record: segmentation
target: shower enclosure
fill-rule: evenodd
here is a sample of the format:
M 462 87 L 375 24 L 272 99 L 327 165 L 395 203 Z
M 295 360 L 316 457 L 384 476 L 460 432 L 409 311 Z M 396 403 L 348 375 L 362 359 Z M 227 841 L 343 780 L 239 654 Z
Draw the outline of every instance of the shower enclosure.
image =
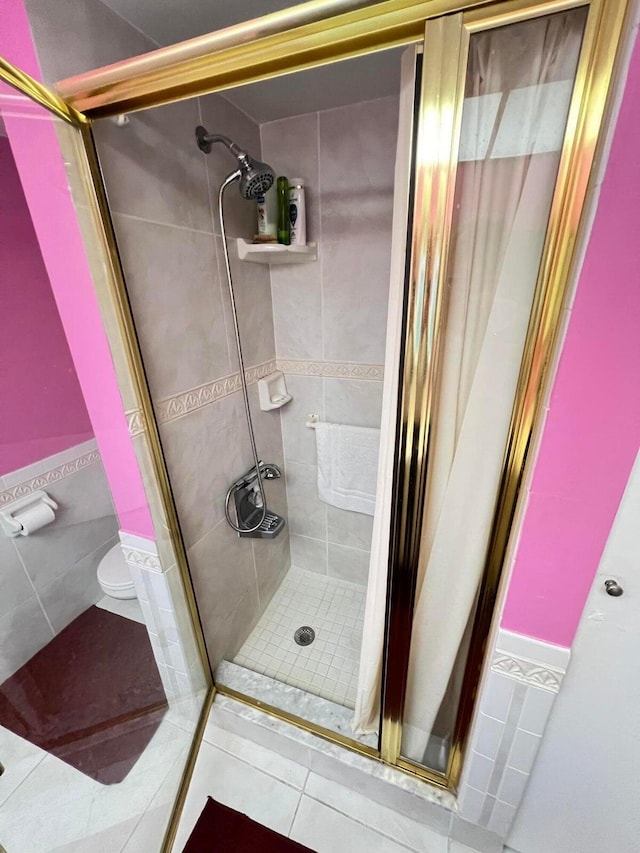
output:
M 63 143 L 82 166 L 109 259 L 110 286 L 102 285 L 101 310 L 112 314 L 111 343 L 119 340 L 128 363 L 117 365 L 120 377 L 134 374 L 136 390 L 125 402 L 131 433 L 146 442 L 141 475 L 158 483 L 152 508 L 195 605 L 216 689 L 334 741 L 450 789 L 458 783 L 500 577 L 508 557 L 528 451 L 543 410 L 545 382 L 559 326 L 595 147 L 626 3 L 576 2 L 441 4 L 428 11 L 408 0 L 391 4 L 328 3 L 324 11 L 302 7 L 230 30 L 58 83 L 82 136 Z M 310 245 L 297 252 L 253 242 L 257 229 L 247 156 L 269 163 L 269 175 L 304 178 Z M 261 408 L 258 384 L 277 375 L 287 385 L 276 406 Z M 257 537 L 268 511 L 284 522 L 276 537 Z M 253 503 L 250 524 L 235 513 L 234 488 Z M 240 158 L 240 169 L 230 175 L 230 151 Z M 222 190 L 238 178 L 246 198 L 231 190 Z M 139 54 L 154 46 L 136 33 Z

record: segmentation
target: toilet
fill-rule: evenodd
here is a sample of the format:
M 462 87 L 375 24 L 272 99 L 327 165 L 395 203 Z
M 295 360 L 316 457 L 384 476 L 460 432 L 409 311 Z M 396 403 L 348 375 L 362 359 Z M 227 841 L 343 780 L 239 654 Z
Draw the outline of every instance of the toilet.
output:
M 110 549 L 100 561 L 97 571 L 97 578 L 100 585 L 105 594 L 117 599 L 132 599 L 136 598 L 135 586 L 129 569 L 125 560 L 121 545 L 118 543 Z

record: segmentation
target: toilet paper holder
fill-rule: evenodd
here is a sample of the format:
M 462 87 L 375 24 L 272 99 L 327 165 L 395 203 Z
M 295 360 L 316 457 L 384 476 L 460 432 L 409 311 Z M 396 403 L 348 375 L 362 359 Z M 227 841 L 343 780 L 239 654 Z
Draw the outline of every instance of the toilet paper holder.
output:
M 17 500 L 11 502 L 0 507 L 0 531 L 5 535 L 9 537 L 16 537 L 20 535 L 28 535 L 29 531 L 25 531 L 25 525 L 20 521 L 19 514 L 36 507 L 41 504 L 49 508 L 54 512 L 58 509 L 58 504 L 43 491 L 37 490 L 26 496 Z M 36 529 L 54 520 L 54 518 L 52 518 L 42 524 L 36 525 Z

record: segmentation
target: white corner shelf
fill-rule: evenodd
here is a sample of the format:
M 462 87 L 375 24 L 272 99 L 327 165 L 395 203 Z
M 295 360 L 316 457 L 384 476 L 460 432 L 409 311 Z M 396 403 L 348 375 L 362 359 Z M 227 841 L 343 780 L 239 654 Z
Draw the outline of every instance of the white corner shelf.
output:
M 238 242 L 238 253 L 240 260 L 256 263 L 267 264 L 295 264 L 313 262 L 317 260 L 318 255 L 316 243 L 309 243 L 304 246 L 288 246 L 272 243 L 251 243 L 239 237 Z

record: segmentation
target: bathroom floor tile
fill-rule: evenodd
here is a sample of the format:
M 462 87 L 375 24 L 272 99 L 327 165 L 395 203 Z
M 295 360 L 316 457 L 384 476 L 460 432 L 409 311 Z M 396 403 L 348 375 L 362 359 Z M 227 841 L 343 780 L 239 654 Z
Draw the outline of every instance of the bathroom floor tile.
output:
M 234 663 L 350 708 L 355 706 L 366 592 L 366 587 L 292 567 L 256 626 L 234 659 Z M 309 646 L 298 646 L 294 639 L 294 633 L 300 626 L 311 626 L 315 632 L 315 640 Z
M 380 804 L 373 805 L 371 800 L 360 793 L 333 781 L 328 780 L 312 772 L 308 777 L 304 791 L 305 795 L 380 833 L 405 846 L 420 853 L 447 853 L 448 842 L 446 837 L 438 833 L 421 823 Z
M 174 853 L 180 853 L 205 805 L 208 796 L 244 814 L 283 835 L 288 835 L 301 797 L 301 791 L 204 741 L 201 745 L 173 848 Z
M 29 775 L 45 757 L 47 753 L 0 725 L 0 758 L 6 771 L 0 778 L 0 806 L 8 799 L 13 792 Z
M 317 853 L 354 853 L 364 851 L 368 853 L 407 853 L 408 848 L 331 808 L 304 795 L 296 814 L 290 836 L 294 840 L 308 847 Z M 370 802 L 370 808 L 375 808 L 374 804 Z
M 116 599 L 110 596 L 104 595 L 96 604 L 97 607 L 145 625 L 145 619 L 138 599 Z
M 142 820 L 158 801 L 160 792 L 164 792 L 163 808 L 166 819 L 169 814 L 192 739 L 190 734 L 165 718 L 161 723 L 146 749 L 124 780 L 120 784 L 103 785 L 62 761 L 9 732 L 0 728 L 0 757 L 8 769 L 0 781 L 0 793 L 6 797 L 0 808 L 0 840 L 10 851 L 23 852 L 27 838 L 29 853 L 74 853 L 87 850 L 117 853 L 121 850 L 134 851 L 135 847 L 128 846 L 130 836 L 135 835 Z M 8 783 L 6 792 L 2 791 L 4 782 Z M 149 820 L 143 828 L 148 829 Z

